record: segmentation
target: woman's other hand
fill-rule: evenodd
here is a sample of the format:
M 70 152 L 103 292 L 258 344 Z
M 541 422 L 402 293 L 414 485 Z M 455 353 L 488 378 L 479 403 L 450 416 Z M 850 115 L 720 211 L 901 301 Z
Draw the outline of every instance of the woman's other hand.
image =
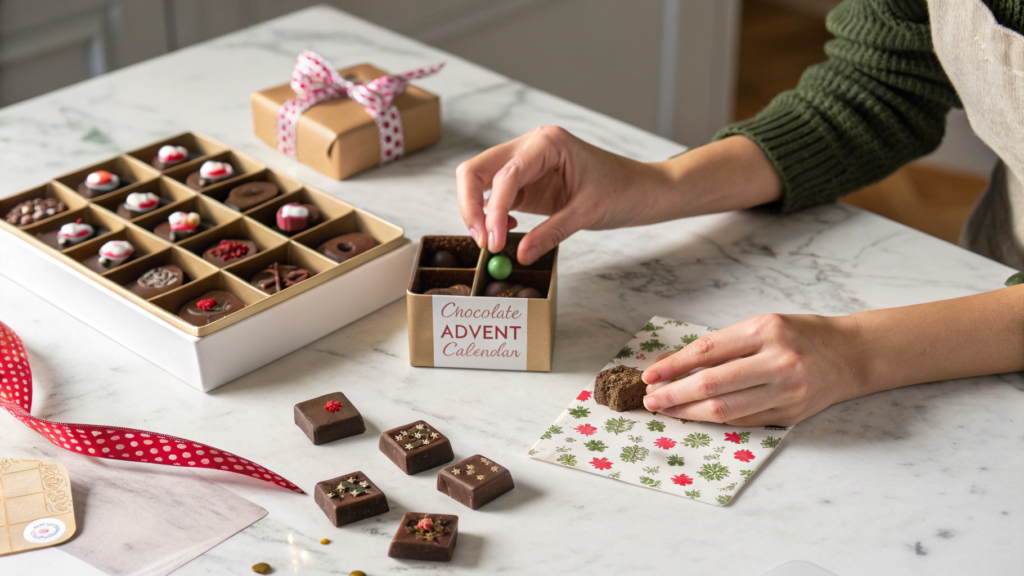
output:
M 817 413 L 835 403 L 864 394 L 865 377 L 857 368 L 864 365 L 858 357 L 856 342 L 856 320 L 853 316 L 836 317 L 768 314 L 751 318 L 702 337 L 648 368 L 642 376 L 649 385 L 669 381 L 655 390 L 650 385 L 644 401 L 646 409 L 683 419 L 725 423 L 738 426 L 792 425 Z M 704 369 L 675 381 L 698 367 Z

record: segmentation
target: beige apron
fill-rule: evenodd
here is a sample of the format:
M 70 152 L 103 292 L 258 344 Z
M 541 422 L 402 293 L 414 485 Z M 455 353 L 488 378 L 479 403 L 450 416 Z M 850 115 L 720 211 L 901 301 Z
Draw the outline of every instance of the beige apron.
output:
M 989 8 L 980 0 L 928 0 L 933 46 L 939 60 L 961 100 L 970 123 L 975 132 L 1001 159 L 994 171 L 988 188 L 973 209 L 961 233 L 960 246 L 1024 271 L 1024 135 L 1024 36 L 997 23 Z

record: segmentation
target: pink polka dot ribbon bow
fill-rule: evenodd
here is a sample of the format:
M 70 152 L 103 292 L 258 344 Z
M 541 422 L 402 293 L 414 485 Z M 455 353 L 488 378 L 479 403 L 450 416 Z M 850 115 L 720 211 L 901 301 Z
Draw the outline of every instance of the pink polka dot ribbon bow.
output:
M 443 68 L 444 62 L 395 75 L 385 75 L 364 83 L 357 83 L 344 79 L 326 59 L 311 51 L 304 51 L 297 58 L 290 85 L 297 97 L 284 102 L 278 109 L 276 127 L 277 149 L 292 158 L 297 158 L 296 136 L 299 117 L 312 106 L 328 100 L 347 97 L 361 104 L 377 124 L 380 144 L 381 165 L 396 160 L 404 156 L 404 140 L 400 115 L 392 100 L 404 91 L 410 81 L 434 74 Z
M 157 433 L 120 427 L 54 422 L 34 417 L 30 414 L 33 390 L 31 370 L 22 340 L 7 326 L 0 321 L 0 406 L 55 445 L 83 455 L 127 461 L 227 471 L 255 478 L 300 493 L 304 493 L 299 487 L 265 467 L 226 451 L 217 449 L 202 443 Z

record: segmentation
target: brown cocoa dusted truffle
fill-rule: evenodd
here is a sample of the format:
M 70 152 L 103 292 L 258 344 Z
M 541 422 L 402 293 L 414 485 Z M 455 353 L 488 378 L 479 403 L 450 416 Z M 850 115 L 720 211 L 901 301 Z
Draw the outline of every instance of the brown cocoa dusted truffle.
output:
M 643 399 L 646 393 L 646 385 L 642 379 L 642 370 L 622 365 L 617 365 L 598 373 L 596 379 L 594 396 L 597 403 L 608 407 L 619 412 L 643 408 Z

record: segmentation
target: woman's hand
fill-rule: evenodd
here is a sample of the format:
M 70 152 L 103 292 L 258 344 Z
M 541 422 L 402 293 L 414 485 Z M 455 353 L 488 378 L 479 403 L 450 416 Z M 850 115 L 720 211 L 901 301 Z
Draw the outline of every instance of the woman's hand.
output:
M 550 215 L 549 219 L 530 232 L 519 245 L 517 259 L 524 264 L 531 263 L 572 234 L 582 229 L 606 229 L 638 224 L 648 220 L 646 212 L 657 209 L 655 200 L 659 191 L 668 188 L 668 181 L 653 166 L 622 157 L 588 144 L 561 128 L 549 126 L 538 128 L 509 142 L 496 146 L 461 164 L 457 170 L 457 184 L 461 214 L 472 236 L 481 247 L 487 245 L 493 253 L 504 247 L 507 231 L 515 226 L 515 220 L 508 215 L 511 210 Z M 492 189 L 485 216 L 483 194 L 488 188 Z
M 517 224 L 508 212 L 514 210 L 551 216 L 521 240 L 516 258 L 523 264 L 529 264 L 580 229 L 596 230 L 647 224 L 689 216 L 754 206 L 781 198 L 782 181 L 759 147 L 745 137 L 736 136 L 717 141 L 663 162 L 645 163 L 631 160 L 586 143 L 561 128 L 548 126 L 536 129 L 512 141 L 496 146 L 461 164 L 456 171 L 460 212 L 475 241 L 495 252 L 504 248 L 507 232 Z M 484 191 L 491 190 L 484 214 Z
M 772 315 L 754 317 L 702 337 L 648 368 L 643 375 L 644 381 L 650 385 L 672 380 L 698 368 L 705 368 L 686 377 L 659 387 L 649 386 L 644 402 L 646 408 L 676 418 L 725 423 L 738 426 L 792 425 L 817 413 L 833 404 L 866 393 L 860 359 L 857 350 L 857 322 L 854 316 L 826 317 L 810 315 Z

